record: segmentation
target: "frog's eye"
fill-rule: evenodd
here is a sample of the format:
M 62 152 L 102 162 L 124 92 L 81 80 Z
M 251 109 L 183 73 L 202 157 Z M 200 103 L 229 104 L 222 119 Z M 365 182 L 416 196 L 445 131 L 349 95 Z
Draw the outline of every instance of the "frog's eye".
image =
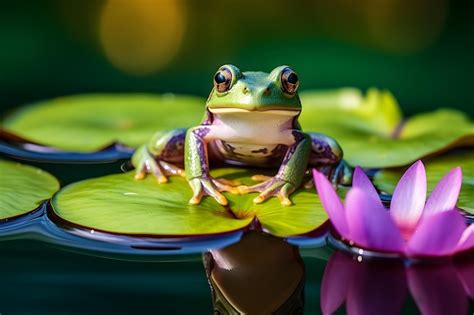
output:
M 297 90 L 299 86 L 299 79 L 297 74 L 290 68 L 286 68 L 282 71 L 281 76 L 281 84 L 282 88 L 285 93 L 292 94 L 296 93 Z
M 228 91 L 231 87 L 232 79 L 232 73 L 228 68 L 224 67 L 223 67 L 215 74 L 214 79 L 214 86 L 217 91 L 221 93 Z

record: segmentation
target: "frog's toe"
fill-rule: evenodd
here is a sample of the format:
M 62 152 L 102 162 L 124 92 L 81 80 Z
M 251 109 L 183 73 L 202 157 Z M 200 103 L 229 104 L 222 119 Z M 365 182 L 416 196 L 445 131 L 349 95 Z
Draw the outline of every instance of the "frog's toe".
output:
M 227 198 L 226 198 L 221 194 L 219 193 L 215 196 L 213 196 L 216 201 L 221 205 L 223 206 L 227 206 L 228 204 L 228 202 Z
M 223 184 L 231 186 L 237 186 L 241 185 L 241 182 L 238 180 L 233 180 L 222 178 L 218 178 L 220 179 L 215 179 L 218 181 Z
M 202 198 L 202 195 L 195 195 L 197 196 L 193 196 L 189 201 L 189 203 L 195 205 L 199 204 Z
M 250 187 L 245 185 L 241 185 L 237 187 L 237 188 L 239 192 L 239 194 L 246 194 L 252 192 L 250 189 Z
M 256 174 L 258 175 L 253 175 L 251 178 L 253 181 L 264 182 L 272 179 L 272 176 L 263 175 L 261 174 Z
M 166 183 L 168 180 L 161 168 L 160 165 L 153 163 L 154 164 L 149 164 L 149 167 L 150 171 L 155 177 L 158 182 L 158 183 L 163 184 L 161 183 Z
M 230 188 L 233 188 L 232 187 L 222 184 L 215 179 L 211 179 L 213 180 L 203 180 L 202 182 L 203 188 L 206 194 L 212 197 L 220 204 L 226 206 L 228 203 L 227 199 L 221 193 L 221 191 L 229 191 L 230 193 Z
M 295 191 L 295 186 L 288 182 L 281 180 L 273 178 L 272 180 L 265 182 L 265 188 L 261 189 L 259 195 L 253 201 L 258 204 L 263 202 L 271 197 L 278 197 L 280 201 L 283 206 L 288 206 L 292 204 L 291 200 L 289 198 L 290 194 Z
M 259 192 L 260 193 L 267 189 L 271 184 L 273 181 L 273 177 L 270 177 L 269 179 L 255 185 L 250 186 L 242 185 L 237 187 L 241 195 L 242 194 L 246 194 L 255 192 Z
M 182 169 L 170 163 L 163 161 L 159 161 L 160 166 L 163 172 L 166 176 L 178 176 L 185 177 L 185 171 Z
M 280 194 L 279 193 L 278 197 L 280 201 L 283 206 L 291 206 L 292 204 L 291 200 L 287 197 L 289 196 L 284 196 Z
M 261 203 L 267 199 L 267 197 L 260 195 L 256 197 L 253 200 L 253 202 L 257 204 Z
M 198 178 L 195 178 L 191 180 L 190 179 L 189 184 L 193 191 L 193 195 L 191 199 L 189 201 L 190 204 L 195 204 L 193 205 L 199 204 L 204 194 L 201 182 L 200 181 Z
M 157 176 L 157 180 L 159 184 L 163 184 L 168 182 L 168 178 L 166 176 L 160 175 L 162 176 Z
M 145 170 L 143 169 L 137 169 L 135 174 L 134 177 L 136 180 L 140 180 L 145 178 L 146 174 Z
M 189 183 L 193 191 L 193 195 L 189 202 L 191 204 L 199 204 L 203 196 L 207 195 L 213 197 L 220 205 L 227 206 L 228 202 L 224 195 L 222 195 L 220 191 L 230 191 L 230 187 L 225 187 L 215 179 L 203 178 L 195 178 L 191 180 L 190 179 Z
M 219 192 L 229 192 L 233 194 L 240 194 L 240 190 L 236 187 L 230 185 L 225 181 L 221 179 L 213 179 L 212 181 L 213 183 L 217 188 Z
M 289 197 L 296 189 L 296 188 L 293 184 L 289 183 L 285 183 L 278 193 L 278 197 L 280 201 L 283 206 L 291 206 L 292 204 L 291 199 L 290 201 Z

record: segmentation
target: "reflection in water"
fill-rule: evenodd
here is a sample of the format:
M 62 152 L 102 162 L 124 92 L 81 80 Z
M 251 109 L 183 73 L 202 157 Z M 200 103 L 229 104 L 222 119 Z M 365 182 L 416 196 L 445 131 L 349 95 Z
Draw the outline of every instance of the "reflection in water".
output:
M 297 248 L 278 238 L 257 232 L 253 232 L 245 234 L 240 242 L 223 249 L 212 250 L 204 255 L 204 263 L 211 289 L 215 314 L 302 314 L 304 305 L 304 292 L 305 274 L 304 265 Z
M 409 291 L 421 313 L 430 315 L 439 314 L 467 314 L 469 298 L 474 298 L 474 258 L 465 258 L 456 262 L 448 261 L 425 264 L 415 264 L 405 267 L 402 261 L 373 260 L 361 261 L 341 252 L 335 252 L 331 257 L 324 272 L 321 290 L 321 307 L 323 314 L 331 314 L 338 310 L 345 302 L 346 314 L 399 314 L 405 302 Z

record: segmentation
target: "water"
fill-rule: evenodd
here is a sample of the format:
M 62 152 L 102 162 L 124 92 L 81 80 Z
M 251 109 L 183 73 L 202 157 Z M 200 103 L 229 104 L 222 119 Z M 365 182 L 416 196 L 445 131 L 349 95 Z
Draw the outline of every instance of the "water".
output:
M 43 208 L 28 216 L 2 225 L 0 276 L 4 284 L 0 289 L 0 314 L 105 314 L 155 313 L 162 314 L 212 314 L 213 310 L 220 310 L 221 314 L 236 314 L 238 309 L 249 314 L 267 314 L 271 311 L 281 314 L 321 314 L 321 309 L 332 310 L 345 301 L 346 305 L 339 308 L 337 314 L 344 314 L 349 310 L 351 314 L 419 314 L 419 308 L 425 309 L 425 314 L 471 314 L 474 309 L 472 301 L 468 301 L 468 293 L 474 293 L 474 255 L 457 258 L 454 262 L 446 261 L 406 266 L 402 261 L 371 259 L 335 250 L 327 246 L 295 246 L 278 238 L 256 232 L 235 235 L 225 240 L 204 239 L 196 243 L 182 241 L 178 250 L 132 248 L 130 240 L 118 238 L 122 243 L 101 237 L 87 238 L 73 230 L 64 230 L 52 222 Z M 141 240 L 145 243 L 158 245 L 161 241 Z M 236 238 L 241 238 L 239 243 L 227 245 Z M 206 247 L 210 248 L 200 253 L 191 253 Z M 437 312 L 430 310 L 430 305 L 434 305 Z M 415 293 L 415 298 L 409 292 Z
M 326 234 L 314 239 L 296 238 L 286 241 L 256 232 L 252 232 L 244 235 L 240 232 L 230 234 L 223 238 L 175 239 L 146 239 L 104 234 L 64 225 L 54 217 L 45 204 L 36 211 L 26 216 L 0 224 L 0 278 L 3 284 L 0 288 L 0 314 L 149 314 L 236 314 L 240 311 L 249 314 L 321 314 L 323 310 L 340 314 L 473 314 L 474 310 L 474 253 L 454 259 L 427 263 L 408 264 L 396 259 L 377 259 L 334 250 L 337 242 L 331 242 L 331 246 L 325 245 Z M 40 163 L 35 164 L 59 177 L 62 185 L 85 178 L 120 172 L 121 160 L 112 163 L 75 165 Z

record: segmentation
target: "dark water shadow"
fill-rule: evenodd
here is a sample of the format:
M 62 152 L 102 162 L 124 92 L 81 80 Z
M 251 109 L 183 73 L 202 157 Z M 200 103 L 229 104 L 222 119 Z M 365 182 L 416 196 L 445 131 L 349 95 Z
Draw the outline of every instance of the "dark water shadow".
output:
M 204 266 L 211 290 L 214 314 L 303 314 L 305 301 L 305 267 L 297 246 L 289 244 L 280 238 L 259 232 L 253 231 L 244 235 L 239 242 L 222 249 L 213 249 L 203 255 Z

